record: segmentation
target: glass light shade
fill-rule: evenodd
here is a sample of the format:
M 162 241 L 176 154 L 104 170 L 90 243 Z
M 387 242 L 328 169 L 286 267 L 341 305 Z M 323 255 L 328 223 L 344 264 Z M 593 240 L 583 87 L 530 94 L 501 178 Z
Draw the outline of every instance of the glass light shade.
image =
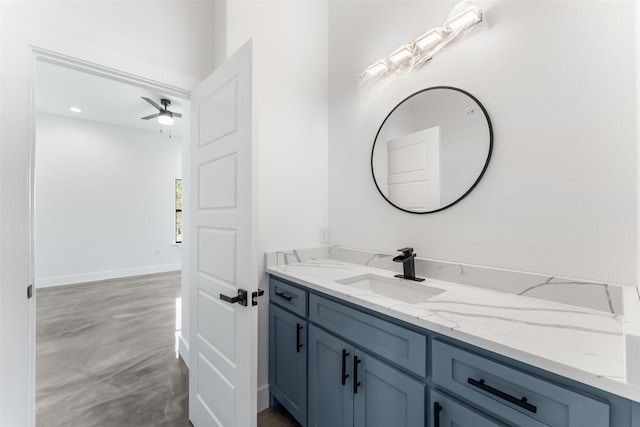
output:
M 81 109 L 75 106 L 68 107 L 69 111 L 76 113 L 81 113 L 82 111 Z
M 162 125 L 165 125 L 170 126 L 174 124 L 174 120 L 171 113 L 166 111 L 162 111 L 158 117 L 158 123 Z
M 415 44 L 420 50 L 425 51 L 435 46 L 442 41 L 444 37 L 440 29 L 432 29 L 422 35 L 416 39 Z
M 482 12 L 477 9 L 473 7 L 468 9 L 456 16 L 450 19 L 446 24 L 446 26 L 456 33 L 466 29 L 479 22 L 482 20 Z
M 371 77 L 376 77 L 382 74 L 388 70 L 389 68 L 385 62 L 383 61 L 379 61 L 366 69 L 365 72 L 367 74 Z
M 389 55 L 388 60 L 396 66 L 402 65 L 410 60 L 413 55 L 412 49 L 408 46 L 404 46 L 396 50 L 396 51 Z

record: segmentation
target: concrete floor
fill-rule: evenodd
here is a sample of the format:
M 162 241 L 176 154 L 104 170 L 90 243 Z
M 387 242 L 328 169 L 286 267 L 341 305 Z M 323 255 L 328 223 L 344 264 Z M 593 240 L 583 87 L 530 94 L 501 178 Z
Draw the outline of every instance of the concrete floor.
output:
M 122 427 L 169 426 L 174 427 L 191 426 L 188 420 L 188 370 L 175 351 L 176 323 L 176 301 L 180 296 L 180 273 L 165 273 L 84 284 L 38 289 L 36 293 L 36 353 L 37 427 L 79 426 Z M 266 410 L 258 414 L 258 427 L 297 427 L 297 423 L 283 410 Z

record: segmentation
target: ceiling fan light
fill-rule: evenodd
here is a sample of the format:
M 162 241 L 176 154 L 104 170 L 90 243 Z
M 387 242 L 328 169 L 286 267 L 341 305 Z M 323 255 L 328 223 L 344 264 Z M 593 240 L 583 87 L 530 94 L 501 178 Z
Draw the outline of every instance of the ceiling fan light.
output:
M 157 119 L 159 124 L 163 125 L 170 126 L 174 124 L 174 120 L 171 112 L 165 111 L 161 111 Z

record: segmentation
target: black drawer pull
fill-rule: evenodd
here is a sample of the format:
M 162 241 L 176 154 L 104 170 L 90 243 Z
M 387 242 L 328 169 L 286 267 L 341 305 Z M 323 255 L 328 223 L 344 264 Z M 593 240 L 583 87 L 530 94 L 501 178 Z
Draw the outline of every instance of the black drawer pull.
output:
M 342 365 L 341 382 L 343 386 L 346 384 L 346 380 L 349 376 L 346 372 L 346 360 L 350 353 L 345 350 L 347 349 L 343 349 L 342 352 Z
M 301 347 L 303 347 L 303 344 L 301 344 L 301 339 L 300 332 L 303 328 L 303 326 L 298 323 L 297 322 L 296 335 L 296 352 L 300 352 Z
M 489 393 L 509 402 L 522 408 L 533 413 L 537 413 L 537 407 L 528 403 L 527 398 L 523 397 L 519 399 L 497 389 L 485 384 L 484 379 L 476 380 L 470 377 L 468 379 L 468 383 Z
M 293 297 L 294 296 L 286 295 L 285 293 L 281 292 L 275 292 L 275 295 L 280 297 L 288 301 L 291 301 Z
M 361 362 L 361 361 L 358 357 L 354 355 L 354 361 L 353 368 L 354 374 L 353 389 L 353 393 L 357 395 L 357 390 L 359 385 L 361 385 L 361 384 L 358 380 L 358 366 Z
M 440 411 L 442 411 L 443 407 L 436 401 L 433 406 L 433 427 L 440 427 Z

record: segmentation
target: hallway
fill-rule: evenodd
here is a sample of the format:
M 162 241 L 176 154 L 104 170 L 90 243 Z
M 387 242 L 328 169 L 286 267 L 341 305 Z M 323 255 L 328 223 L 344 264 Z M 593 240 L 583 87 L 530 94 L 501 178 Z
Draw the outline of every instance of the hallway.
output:
M 37 289 L 36 341 L 37 427 L 76 427 L 81 426 L 118 427 L 191 427 L 188 418 L 188 370 L 180 357 L 176 359 L 176 309 L 180 295 L 180 272 L 172 272 L 81 284 Z M 284 411 L 266 409 L 258 415 L 258 427 L 294 427 L 299 425 Z
M 70 426 L 130 427 L 149 426 L 188 426 L 188 370 L 175 351 L 176 302 L 180 295 L 180 272 L 173 272 L 59 287 L 37 289 L 36 342 L 37 426 L 47 427 Z

